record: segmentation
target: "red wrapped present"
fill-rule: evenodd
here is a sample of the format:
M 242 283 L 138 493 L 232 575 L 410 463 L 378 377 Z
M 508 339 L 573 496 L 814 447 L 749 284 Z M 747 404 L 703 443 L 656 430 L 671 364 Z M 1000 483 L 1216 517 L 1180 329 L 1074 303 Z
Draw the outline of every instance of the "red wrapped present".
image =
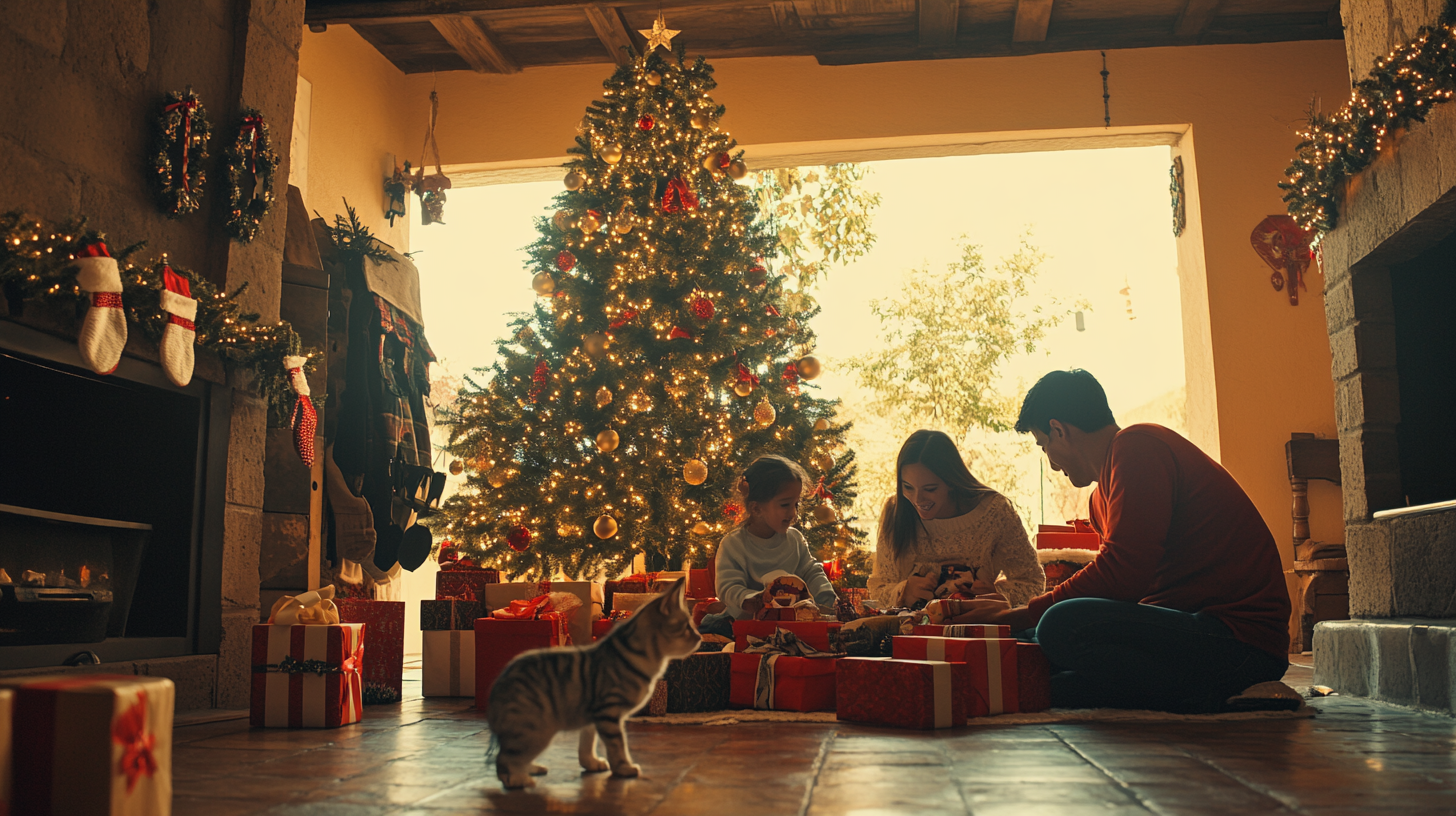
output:
M 594 641 L 608 634 L 614 626 L 621 620 L 617 618 L 604 618 L 592 622 L 592 637 Z
M 717 593 L 714 583 L 712 571 L 708 569 L 690 569 L 687 591 L 688 596 L 701 599 L 715 597 Z
M 917 729 L 945 728 L 965 725 L 967 717 L 967 695 L 963 692 L 969 681 L 969 665 L 960 663 L 848 657 L 836 660 L 837 716 L 839 720 Z
M 422 630 L 422 696 L 427 697 L 472 697 L 475 693 L 475 631 L 471 630 Z
M 571 641 L 580 644 L 590 643 L 592 638 L 591 621 L 600 616 L 603 597 L 601 584 L 580 581 L 517 582 L 493 584 L 485 589 L 483 597 L 486 607 L 486 614 L 492 614 L 497 610 L 508 607 L 513 600 L 527 601 L 554 592 L 565 592 L 576 596 L 582 604 L 568 614 L 568 619 Z
M 1037 644 L 1017 642 L 1016 646 L 1019 708 L 1021 713 L 1033 713 L 1051 709 L 1051 692 L 1050 685 L 1051 665 Z
M 1094 550 L 1071 548 L 1043 549 L 1037 551 L 1038 560 L 1046 576 L 1046 586 L 1048 590 L 1064 582 L 1094 560 L 1099 553 Z
M 1037 550 L 1058 549 L 1081 549 L 1097 551 L 1101 546 L 1101 538 L 1093 529 L 1088 521 L 1078 520 L 1069 525 L 1039 525 L 1036 537 L 1036 546 Z
M 945 637 L 964 638 L 1011 638 L 1010 626 L 1004 625 L 969 624 L 946 624 L 941 636 Z
M 774 654 L 732 653 L 729 703 L 733 708 L 754 708 L 803 712 L 836 710 L 836 658 L 808 658 Z
M 968 688 L 970 707 L 967 712 L 969 718 L 1019 712 L 1017 641 L 1010 639 L 972 639 L 972 645 L 966 648 L 964 654 L 971 671 Z
M 475 623 L 475 686 L 476 708 L 487 708 L 491 688 L 495 680 L 510 661 L 519 654 L 535 649 L 569 645 L 571 641 L 563 619 L 507 620 L 492 618 L 480 618 Z
M 483 600 L 485 596 L 485 586 L 500 583 L 500 572 L 494 569 L 470 568 L 441 569 L 437 574 L 436 583 L 436 598 L 458 598 L 466 600 Z
M 13 708 L 4 739 L 14 750 L 4 770 L 14 783 L 9 795 L 0 801 L 0 813 L 9 805 L 16 816 L 31 814 L 102 814 L 106 816 L 169 816 L 172 810 L 172 749 L 175 688 L 171 679 L 136 675 L 73 674 L 30 677 L 5 681 L 13 694 Z
M 806 621 L 819 621 L 823 619 L 816 606 L 807 606 L 784 607 L 768 607 L 761 610 L 756 620 L 783 622 Z
M 350 599 L 337 599 L 335 603 L 338 609 L 341 623 L 359 623 L 367 625 L 369 647 L 362 660 L 363 700 L 365 704 L 378 704 L 399 702 L 402 698 L 405 602 L 401 601 L 389 601 Z
M 966 638 L 950 638 L 938 636 L 930 636 L 911 635 L 892 637 L 892 655 L 895 659 L 944 661 L 949 662 L 968 662 L 965 653 L 967 645 L 978 641 Z
M 794 633 L 801 642 L 821 651 L 832 651 L 829 642 L 829 631 L 840 629 L 841 623 L 828 621 L 778 621 L 756 620 L 735 620 L 733 624 L 735 643 L 735 650 L 740 651 L 748 647 L 747 637 L 751 635 L 758 638 L 769 638 L 776 629 L 783 629 Z
M 716 597 L 709 597 L 697 600 L 693 605 L 692 610 L 692 617 L 694 625 L 700 627 L 703 619 L 710 611 L 713 606 L 720 602 Z
M 365 624 L 281 625 L 258 624 L 253 627 L 252 654 L 251 722 L 254 727 L 311 728 L 338 727 L 359 721 L 362 717 L 363 694 L 362 663 L 364 648 Z

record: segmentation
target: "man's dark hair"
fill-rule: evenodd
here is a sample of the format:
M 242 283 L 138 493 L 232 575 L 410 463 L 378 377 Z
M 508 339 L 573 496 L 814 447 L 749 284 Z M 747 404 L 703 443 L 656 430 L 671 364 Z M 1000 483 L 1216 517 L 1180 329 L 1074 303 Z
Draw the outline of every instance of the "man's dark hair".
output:
M 1097 431 L 1115 422 L 1103 388 L 1091 373 L 1080 368 L 1067 371 L 1053 371 L 1042 377 L 1028 392 L 1023 402 L 1015 427 L 1016 432 L 1027 433 L 1036 430 L 1050 435 L 1050 421 L 1054 419 L 1087 432 Z

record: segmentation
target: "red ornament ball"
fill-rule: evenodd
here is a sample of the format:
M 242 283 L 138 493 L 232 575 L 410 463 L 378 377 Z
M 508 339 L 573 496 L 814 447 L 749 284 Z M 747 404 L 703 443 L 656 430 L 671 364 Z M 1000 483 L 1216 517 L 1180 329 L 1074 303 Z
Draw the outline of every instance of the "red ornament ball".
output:
M 557 255 L 555 260 L 557 268 L 563 272 L 568 272 L 576 265 L 577 259 L 571 252 L 564 250 Z
M 767 269 L 760 264 L 756 264 L 748 270 L 745 277 L 751 286 L 758 286 L 763 284 L 767 281 L 768 273 Z
M 715 308 L 712 301 L 702 297 L 698 297 L 692 301 L 691 306 L 692 313 L 699 319 L 704 321 L 711 320 L 715 314 Z
M 523 552 L 529 548 L 531 544 L 532 534 L 529 528 L 522 526 L 515 526 L 507 533 L 507 543 L 515 552 Z
M 655 119 L 650 115 L 643 115 L 637 122 L 637 127 L 643 131 L 649 131 L 655 126 Z

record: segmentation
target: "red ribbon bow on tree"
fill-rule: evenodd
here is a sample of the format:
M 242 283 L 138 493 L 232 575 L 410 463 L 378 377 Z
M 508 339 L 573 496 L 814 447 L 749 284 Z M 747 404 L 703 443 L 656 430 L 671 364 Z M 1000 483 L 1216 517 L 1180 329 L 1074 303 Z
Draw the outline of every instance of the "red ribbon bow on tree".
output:
M 834 495 L 829 491 L 828 487 L 833 486 L 834 482 L 827 486 L 824 484 L 824 477 L 821 476 L 818 481 L 812 493 L 813 496 L 825 501 L 831 501 Z
M 181 109 L 183 118 L 183 135 L 181 161 L 182 187 L 184 191 L 190 192 L 190 183 L 188 177 L 188 169 L 190 140 L 193 112 L 199 104 L 197 100 L 184 100 L 166 106 L 163 112 L 170 112 Z
M 624 326 L 629 322 L 637 317 L 639 313 L 636 309 L 630 309 L 621 312 L 618 319 L 609 323 L 609 329 L 615 330 Z
M 739 363 L 737 366 L 737 382 L 749 382 L 753 387 L 757 388 L 760 382 L 759 378 L 748 370 L 743 364 Z
M 137 701 L 118 717 L 113 726 L 112 735 L 113 741 L 124 748 L 119 763 L 119 770 L 127 777 L 127 791 L 129 795 L 142 776 L 152 777 L 159 767 L 154 754 L 156 735 L 147 730 L 147 695 L 143 689 L 137 693 Z
M 680 175 L 669 180 L 662 199 L 662 210 L 667 213 L 675 213 L 681 210 L 686 211 L 697 210 L 699 203 L 698 199 Z
M 263 119 L 260 113 L 243 117 L 239 133 L 248 137 L 248 142 L 250 172 L 256 175 L 256 161 L 260 130 L 263 124 Z

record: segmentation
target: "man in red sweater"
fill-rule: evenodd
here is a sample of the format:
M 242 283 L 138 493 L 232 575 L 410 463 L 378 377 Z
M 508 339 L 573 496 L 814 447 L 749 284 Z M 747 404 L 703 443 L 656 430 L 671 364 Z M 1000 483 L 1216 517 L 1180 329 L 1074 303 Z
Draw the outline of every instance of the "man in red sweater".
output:
M 1099 382 L 1085 370 L 1049 372 L 1027 393 L 1015 430 L 1033 435 L 1054 470 L 1062 471 L 1076 487 L 1098 484 L 1090 500 L 1091 523 L 1105 542 L 1095 560 L 1063 583 L 1016 609 L 995 601 L 982 602 L 965 620 L 1009 624 L 1014 631 L 1032 630 L 1055 669 L 1052 683 L 1053 705 L 1063 708 L 1111 707 L 1155 709 L 1193 713 L 1266 706 L 1239 694 L 1255 684 L 1279 680 L 1287 669 L 1289 602 L 1275 541 L 1252 502 L 1229 473 L 1181 435 L 1152 423 L 1118 428 Z

